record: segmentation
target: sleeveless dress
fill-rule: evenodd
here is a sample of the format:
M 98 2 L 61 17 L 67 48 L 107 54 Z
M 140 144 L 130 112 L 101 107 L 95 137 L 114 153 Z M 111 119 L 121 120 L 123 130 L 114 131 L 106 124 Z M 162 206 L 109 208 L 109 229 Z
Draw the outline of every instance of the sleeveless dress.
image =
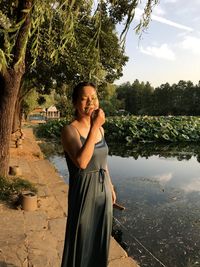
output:
M 112 216 L 113 212 L 112 201 L 112 196 L 109 183 L 109 178 L 105 169 L 107 161 L 108 147 L 102 134 L 102 140 L 95 144 L 93 155 L 86 169 L 79 169 L 72 161 L 65 151 L 65 155 L 70 175 L 69 180 L 68 207 L 68 214 L 66 230 L 64 247 L 61 267 L 107 267 L 109 249 L 112 226 Z M 83 145 L 86 140 L 81 135 L 80 139 Z

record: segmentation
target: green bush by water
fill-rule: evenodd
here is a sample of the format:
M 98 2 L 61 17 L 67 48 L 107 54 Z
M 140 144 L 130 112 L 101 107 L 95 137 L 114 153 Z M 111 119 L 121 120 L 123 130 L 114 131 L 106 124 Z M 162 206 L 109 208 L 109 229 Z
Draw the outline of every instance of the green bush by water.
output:
M 36 129 L 35 128 L 37 137 L 42 138 L 60 138 L 61 132 L 62 127 L 65 125 L 69 124 L 69 120 L 67 119 L 62 119 L 60 120 L 56 120 L 48 121 L 48 122 L 43 124 L 39 124 L 37 128 Z
M 122 142 L 130 144 L 134 142 L 187 142 L 185 141 L 194 142 L 200 142 L 200 117 L 184 116 L 161 116 L 157 117 L 147 116 L 117 116 L 115 117 L 108 117 L 104 126 L 106 134 L 106 140 L 112 142 Z M 43 125 L 39 125 L 37 129 L 37 133 L 38 137 L 51 138 L 60 138 L 61 129 L 65 125 L 69 123 L 69 120 L 64 119 L 64 120 L 55 121 L 51 121 Z
M 128 142 L 126 143 L 139 142 L 186 142 L 184 141 L 196 142 L 200 141 L 200 118 L 196 117 L 174 116 L 167 117 L 161 116 L 157 117 L 143 116 L 126 116 L 124 117 L 110 117 L 107 121 L 105 125 L 106 135 L 107 140 L 117 142 Z

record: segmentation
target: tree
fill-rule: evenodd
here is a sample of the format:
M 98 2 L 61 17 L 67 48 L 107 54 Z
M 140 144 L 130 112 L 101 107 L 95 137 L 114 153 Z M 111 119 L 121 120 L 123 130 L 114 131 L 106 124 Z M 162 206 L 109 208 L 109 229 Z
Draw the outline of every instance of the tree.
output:
M 26 99 L 23 99 L 22 102 L 23 113 L 25 117 L 26 119 L 27 117 L 31 110 L 32 111 L 38 104 L 37 100 L 38 98 L 38 92 L 37 94 L 36 90 L 33 90 L 29 91 L 29 93 L 27 93 Z
M 35 0 L 0 0 L 0 84 L 1 88 L 0 97 L 0 112 L 1 116 L 0 123 L 0 175 L 7 176 L 9 161 L 9 145 L 15 106 L 20 96 L 20 89 L 23 82 L 23 77 L 26 72 L 26 57 L 30 54 L 32 58 L 32 66 L 36 65 L 38 55 L 42 45 L 46 47 L 44 52 L 47 59 L 51 62 L 57 63 L 62 55 L 67 45 L 72 47 L 76 45 L 76 41 L 74 36 L 74 27 L 78 24 L 80 11 L 83 8 L 92 10 L 91 5 L 93 1 L 52 0 L 43 1 Z M 116 23 L 126 17 L 125 27 L 121 37 L 125 36 L 130 24 L 134 17 L 134 11 L 139 1 L 124 1 L 125 9 L 120 5 L 121 1 L 117 0 L 104 1 L 100 0 L 96 12 L 91 13 L 96 22 L 96 31 L 91 43 L 91 51 L 98 51 L 99 35 L 101 28 L 101 21 L 102 3 L 106 5 L 107 11 Z M 137 31 L 148 24 L 152 7 L 159 0 L 148 0 L 144 11 L 145 15 L 138 26 Z M 53 16 L 57 16 L 57 23 L 63 22 L 59 25 L 61 34 L 57 37 L 56 33 L 55 24 L 53 21 Z M 46 28 L 46 35 L 41 36 L 41 29 L 44 25 L 46 21 L 50 21 Z M 95 71 L 99 69 L 99 57 L 95 57 Z M 59 45 L 55 48 L 53 44 L 55 36 Z M 120 19 L 114 14 L 121 14 Z
M 165 83 L 167 84 L 161 84 L 161 86 L 156 88 L 154 92 L 153 98 L 154 100 L 154 107 L 153 111 L 154 115 L 171 115 L 171 109 L 172 91 L 169 83 Z
M 143 88 L 142 93 L 142 100 L 141 109 L 139 110 L 139 114 L 144 115 L 151 115 L 152 113 L 153 99 L 153 95 L 154 89 L 149 82 L 146 82 L 146 83 Z
M 27 70 L 24 76 L 22 86 L 20 89 L 20 97 L 16 104 L 15 114 L 12 132 L 15 132 L 19 127 L 20 123 L 19 118 L 22 116 L 17 112 L 23 110 L 19 108 L 22 99 L 27 95 L 28 91 L 35 87 L 38 92 L 42 94 L 48 94 L 54 87 L 58 94 L 64 83 L 67 84 L 69 89 L 80 80 L 92 80 L 101 85 L 101 88 L 106 88 L 109 81 L 109 83 L 122 76 L 122 68 L 128 59 L 128 57 L 124 55 L 124 49 L 120 46 L 118 37 L 115 28 L 115 24 L 107 14 L 105 5 L 102 5 L 101 18 L 101 30 L 99 34 L 98 49 L 90 44 L 91 41 L 97 30 L 96 22 L 96 18 L 91 16 L 86 8 L 82 8 L 79 15 L 79 23 L 74 26 L 74 37 L 76 40 L 76 46 L 67 45 L 60 56 L 59 61 L 55 64 L 49 61 L 44 51 L 46 50 L 45 43 L 41 48 L 36 61 L 36 66 L 31 66 L 31 56 L 30 53 L 26 60 Z M 55 26 L 56 30 L 52 44 L 55 48 L 59 45 L 57 42 L 60 34 L 60 25 L 62 21 L 57 22 L 59 18 L 54 15 L 52 22 Z M 58 101 L 57 106 L 60 105 L 66 109 L 66 104 L 69 105 L 69 101 L 65 101 L 69 98 L 69 92 L 61 92 L 61 97 L 57 96 Z M 41 30 L 44 39 L 48 38 L 46 29 L 48 24 L 46 20 L 44 26 Z M 62 107 L 62 116 L 66 113 Z M 97 57 L 99 61 L 95 61 Z
M 152 87 L 149 82 L 145 83 L 144 82 L 140 82 L 136 79 L 133 83 L 134 84 L 127 83 L 123 84 L 117 88 L 117 98 L 123 100 L 124 102 L 124 109 L 132 114 L 138 115 L 142 115 L 150 113 L 152 102 L 153 87 Z
M 107 84 L 105 88 L 105 84 L 103 90 L 99 93 L 101 94 L 100 99 L 100 107 L 103 108 L 104 112 L 105 112 L 106 116 L 110 116 L 117 115 L 118 113 L 118 111 L 121 107 L 121 102 L 118 98 L 117 100 L 116 90 L 116 86 L 113 84 L 108 84 Z

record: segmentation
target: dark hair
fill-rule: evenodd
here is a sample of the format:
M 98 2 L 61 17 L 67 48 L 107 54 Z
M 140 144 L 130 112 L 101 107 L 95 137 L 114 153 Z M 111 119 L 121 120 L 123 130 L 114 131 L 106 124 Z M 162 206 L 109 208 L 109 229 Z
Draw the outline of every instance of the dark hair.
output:
M 86 86 L 90 86 L 94 88 L 96 91 L 97 89 L 94 83 L 90 82 L 81 82 L 75 86 L 72 93 L 72 103 L 75 104 L 76 104 L 80 93 L 82 89 Z

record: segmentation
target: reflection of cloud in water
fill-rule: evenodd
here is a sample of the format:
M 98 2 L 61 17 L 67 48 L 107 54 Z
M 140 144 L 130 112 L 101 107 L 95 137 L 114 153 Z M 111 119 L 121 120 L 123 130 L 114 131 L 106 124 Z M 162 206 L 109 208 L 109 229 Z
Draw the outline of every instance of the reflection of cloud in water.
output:
M 193 178 L 193 180 L 189 183 L 182 186 L 182 189 L 187 192 L 198 191 L 196 192 L 200 191 L 200 177 L 198 178 Z
M 173 176 L 171 171 L 170 173 L 166 173 L 161 175 L 157 175 L 153 177 L 162 184 L 165 184 L 171 180 Z

